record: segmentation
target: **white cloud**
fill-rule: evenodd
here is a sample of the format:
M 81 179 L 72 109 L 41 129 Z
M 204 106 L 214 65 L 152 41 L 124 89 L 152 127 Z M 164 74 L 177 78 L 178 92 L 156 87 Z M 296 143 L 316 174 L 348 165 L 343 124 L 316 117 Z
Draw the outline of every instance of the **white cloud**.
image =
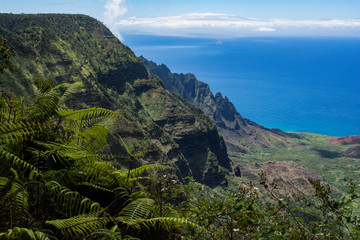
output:
M 301 20 L 279 19 L 269 19 L 247 18 L 238 17 L 233 15 L 216 13 L 188 13 L 183 15 L 171 16 L 163 16 L 147 18 L 139 18 L 135 17 L 120 19 L 116 24 L 117 27 L 125 30 L 151 34 L 162 35 L 220 37 L 239 37 L 247 35 L 272 34 L 280 34 L 304 32 L 315 33 L 321 32 L 326 33 L 338 31 L 338 30 L 348 32 L 350 31 L 355 32 L 355 35 L 360 36 L 360 19 L 351 19 L 345 20 L 341 19 L 321 20 Z
M 104 6 L 105 10 L 104 15 L 104 22 L 117 37 L 122 40 L 122 38 L 119 32 L 119 27 L 120 27 L 117 23 L 120 19 L 122 17 L 127 14 L 128 10 L 125 4 L 126 0 L 107 0 Z
M 274 28 L 264 27 L 260 27 L 256 29 L 253 31 L 268 32 L 273 32 L 277 30 Z

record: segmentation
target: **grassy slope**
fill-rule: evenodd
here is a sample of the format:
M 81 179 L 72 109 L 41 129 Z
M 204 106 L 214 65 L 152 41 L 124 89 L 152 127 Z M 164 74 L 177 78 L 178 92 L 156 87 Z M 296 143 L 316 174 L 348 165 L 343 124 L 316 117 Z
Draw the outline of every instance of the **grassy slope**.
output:
M 360 169 L 359 165 L 360 159 L 354 158 L 343 157 L 341 152 L 347 149 L 350 146 L 339 145 L 335 145 L 325 141 L 332 138 L 328 136 L 309 133 L 298 133 L 299 139 L 296 139 L 297 145 L 293 146 L 275 148 L 277 147 L 265 148 L 260 151 L 244 154 L 240 157 L 232 157 L 232 160 L 236 163 L 242 165 L 246 165 L 251 163 L 273 161 L 277 162 L 284 161 L 292 162 L 296 165 L 302 167 L 306 170 L 314 172 L 318 174 L 327 182 L 341 190 L 345 190 L 346 183 L 351 179 L 358 184 L 360 179 Z
M 320 177 L 326 182 L 335 187 L 334 191 L 338 193 L 338 190 L 344 194 L 348 191 L 347 182 L 352 181 L 358 186 L 360 186 L 360 158 L 354 158 L 344 157 L 343 154 L 347 149 L 356 146 L 360 144 L 339 145 L 335 145 L 325 140 L 336 139 L 332 137 L 311 133 L 295 133 L 299 138 L 293 140 L 296 145 L 284 147 L 284 146 L 277 147 L 273 146 L 266 148 L 257 149 L 250 153 L 243 154 L 235 153 L 230 153 L 233 164 L 243 170 L 241 177 L 232 177 L 230 181 L 232 186 L 250 181 L 254 183 L 258 186 L 259 176 L 261 171 L 266 172 L 269 180 L 277 182 L 281 192 L 286 189 L 285 194 L 308 194 L 312 195 L 314 193 L 312 188 L 306 180 L 308 177 L 315 178 Z M 360 216 L 360 201 L 358 198 L 353 204 L 354 213 Z M 275 168 L 270 166 L 275 165 Z

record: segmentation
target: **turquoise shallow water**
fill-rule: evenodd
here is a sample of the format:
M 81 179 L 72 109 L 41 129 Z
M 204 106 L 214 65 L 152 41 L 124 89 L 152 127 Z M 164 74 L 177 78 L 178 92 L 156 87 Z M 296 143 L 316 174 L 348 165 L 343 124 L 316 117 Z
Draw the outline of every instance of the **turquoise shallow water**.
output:
M 124 35 L 125 44 L 132 48 L 137 55 L 142 55 L 146 58 L 159 64 L 164 63 L 174 72 L 181 73 L 193 72 L 198 79 L 209 84 L 211 89 L 214 93 L 220 91 L 234 103 L 239 113 L 244 117 L 270 128 L 279 128 L 285 131 L 306 132 L 311 132 L 335 136 L 344 136 L 360 134 L 360 38 L 247 38 L 228 40 L 221 40 L 129 35 Z

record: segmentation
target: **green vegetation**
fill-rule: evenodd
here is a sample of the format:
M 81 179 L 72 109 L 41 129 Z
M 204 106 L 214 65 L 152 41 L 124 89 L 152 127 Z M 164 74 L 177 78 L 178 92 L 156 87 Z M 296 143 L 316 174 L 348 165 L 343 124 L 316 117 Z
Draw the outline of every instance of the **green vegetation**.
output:
M 0 230 L 0 239 L 51 239 L 55 237 L 69 239 L 80 239 L 84 236 L 92 236 L 113 235 L 119 238 L 129 236 L 150 239 L 159 230 L 164 237 L 158 239 L 167 239 L 172 225 L 176 230 L 176 224 L 197 226 L 189 221 L 170 213 L 159 214 L 154 201 L 146 191 L 139 191 L 144 186 L 140 183 L 147 180 L 143 176 L 144 172 L 165 171 L 167 167 L 155 165 L 150 165 L 125 171 L 117 170 L 106 161 L 115 157 L 104 154 L 106 148 L 108 132 L 118 116 L 115 112 L 99 108 L 93 108 L 81 110 L 73 110 L 62 107 L 61 100 L 71 93 L 76 84 L 65 84 L 54 86 L 52 82 L 37 79 L 35 83 L 39 92 L 38 97 L 29 103 L 23 98 L 1 98 L 0 154 L 1 158 L 0 185 Z M 135 156 L 128 152 L 130 164 Z
M 342 155 L 343 151 L 350 147 L 347 145 L 335 145 L 325 140 L 333 139 L 332 137 L 310 133 L 297 133 L 298 139 L 293 140 L 295 144 L 293 146 L 283 147 L 274 147 L 262 149 L 261 151 L 255 151 L 251 153 L 243 154 L 242 153 L 241 158 L 234 157 L 233 162 L 243 165 L 265 162 L 271 161 L 278 162 L 291 162 L 296 165 L 322 176 L 323 180 L 342 190 L 345 190 L 347 183 L 351 180 L 358 184 L 360 173 L 358 168 L 357 170 L 359 159 L 346 157 Z
M 349 195 L 338 200 L 330 197 L 330 188 L 325 186 L 315 179 L 309 179 L 313 189 L 315 190 L 312 197 L 298 196 L 297 201 L 292 201 L 284 197 L 281 193 L 276 183 L 268 181 L 264 172 L 261 176 L 260 184 L 265 189 L 265 193 L 268 197 L 266 203 L 258 188 L 251 184 L 246 186 L 236 188 L 224 195 L 214 192 L 195 182 L 191 181 L 184 188 L 187 195 L 187 200 L 181 203 L 181 211 L 185 216 L 189 217 L 195 222 L 203 226 L 206 230 L 189 237 L 188 239 L 356 239 L 360 237 L 359 219 L 352 212 L 353 208 L 352 203 L 354 199 L 358 197 L 355 192 L 356 185 L 352 184 L 349 185 Z
M 7 46 L 8 42 L 6 38 L 2 36 L 0 36 L 0 57 L 1 55 L 0 62 L 0 73 L 4 73 L 5 71 L 5 69 L 13 69 L 13 65 L 10 62 L 10 58 L 11 56 L 15 56 L 15 52 Z
M 226 192 L 219 193 L 191 180 L 185 186 L 178 182 L 167 166 L 150 165 L 132 169 L 132 161 L 140 154 L 132 154 L 124 141 L 123 146 L 128 154 L 129 168 L 125 171 L 116 169 L 106 161 L 117 156 L 106 155 L 107 136 L 117 118 L 122 117 L 113 111 L 97 108 L 78 110 L 67 109 L 61 102 L 76 89 L 78 84 L 64 84 L 55 86 L 52 82 L 38 78 L 33 82 L 37 86 L 38 96 L 32 101 L 22 98 L 1 98 L 0 152 L 2 161 L 0 175 L 0 239 L 206 239 L 354 239 L 360 236 L 359 221 L 353 214 L 352 203 L 357 197 L 354 184 L 350 185 L 348 195 L 338 200 L 330 198 L 330 188 L 321 184 L 319 180 L 309 180 L 315 191 L 315 198 L 310 200 L 303 198 L 295 204 L 282 199 L 275 183 L 268 183 L 265 174 L 261 176 L 260 182 L 272 200 L 265 203 L 261 200 L 258 189 L 252 185 L 234 190 L 230 195 Z M 306 221 L 300 216 L 305 213 L 313 217 L 312 221 Z
M 0 87 L 3 92 L 12 92 L 19 96 L 31 98 L 35 95 L 37 91 L 32 79 L 40 78 L 49 79 L 56 84 L 69 83 L 81 83 L 83 87 L 67 97 L 66 106 L 72 109 L 83 109 L 97 107 L 121 111 L 124 119 L 115 122 L 114 131 L 117 133 L 110 137 L 109 146 L 109 152 L 115 155 L 124 155 L 125 152 L 117 135 L 121 136 L 134 153 L 154 149 L 135 160 L 134 166 L 165 163 L 170 165 L 179 170 L 176 175 L 180 178 L 190 175 L 202 183 L 216 185 L 220 182 L 226 185 L 226 180 L 224 174 L 216 174 L 223 171 L 207 171 L 208 167 L 202 168 L 200 173 L 194 176 L 191 169 L 192 163 L 201 162 L 210 162 L 208 156 L 216 156 L 215 162 L 220 162 L 220 166 L 230 169 L 229 159 L 224 146 L 214 124 L 207 116 L 194 106 L 164 89 L 160 79 L 148 77 L 148 73 L 141 62 L 129 48 L 124 45 L 100 22 L 92 18 L 81 15 L 51 14 L 0 14 L 0 35 L 6 35 L 11 47 L 16 50 L 17 56 L 12 59 L 14 71 L 7 71 L 0 75 Z M 165 99 L 153 105 L 149 91 L 156 92 L 158 99 Z M 117 166 L 128 166 L 126 160 L 111 160 Z M 175 111 L 177 106 L 181 106 L 181 111 Z M 172 107 L 167 107 L 170 99 Z
M 7 40 L 0 36 L 0 71 L 1 96 L 0 102 L 0 239 L 356 239 L 360 237 L 360 221 L 357 210 L 359 200 L 357 184 L 359 170 L 353 169 L 359 159 L 344 157 L 347 150 L 354 145 L 335 145 L 325 141 L 329 137 L 312 134 L 289 134 L 276 130 L 270 130 L 238 116 L 231 102 L 219 94 L 213 97 L 207 85 L 199 83 L 192 75 L 181 75 L 174 80 L 185 81 L 187 88 L 182 88 L 183 95 L 206 108 L 223 128 L 227 142 L 233 149 L 244 150 L 248 153 L 232 152 L 232 163 L 228 158 L 224 141 L 219 135 L 213 121 L 200 110 L 164 88 L 159 79 L 146 73 L 145 69 L 130 49 L 123 45 L 98 21 L 82 15 L 24 15 L 0 14 L 0 34 L 6 34 L 17 54 L 7 46 Z M 203 100 L 188 94 L 194 83 L 198 93 L 206 93 Z M 252 132 L 250 139 L 238 138 Z M 14 65 L 14 72 L 8 71 Z M 60 28 L 63 24 L 70 28 Z
M 9 86 L 9 80 L 2 84 L 2 87 L 12 91 L 19 95 L 29 95 L 33 94 L 30 79 L 39 78 L 51 79 L 57 83 L 85 81 L 89 84 L 96 85 L 98 81 L 110 87 L 118 85 L 118 89 L 123 88 L 126 82 L 135 80 L 138 77 L 146 77 L 147 73 L 131 50 L 120 42 L 103 24 L 96 20 L 87 16 L 81 15 L 51 14 L 39 14 L 31 15 L 23 14 L 19 15 L 13 14 L 0 14 L 0 35 L 7 36 L 7 40 L 11 40 L 11 47 L 16 50 L 17 56 L 12 60 L 16 71 L 11 74 L 5 73 L 5 77 L 12 80 L 12 85 Z M 123 80 L 116 83 L 109 76 L 116 74 L 122 75 Z

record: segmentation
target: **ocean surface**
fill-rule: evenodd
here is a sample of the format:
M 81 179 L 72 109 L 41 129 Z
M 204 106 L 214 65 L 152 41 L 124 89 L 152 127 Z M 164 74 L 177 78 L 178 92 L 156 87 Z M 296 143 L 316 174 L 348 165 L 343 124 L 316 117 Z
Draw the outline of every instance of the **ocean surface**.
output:
M 172 72 L 179 73 L 193 73 L 201 81 L 208 83 L 213 93 L 220 92 L 227 96 L 234 104 L 238 112 L 244 117 L 270 128 L 278 128 L 285 131 L 298 132 L 311 132 L 333 136 L 346 136 L 360 134 L 360 38 L 246 38 L 226 40 L 200 39 L 177 37 L 166 37 L 139 35 L 123 35 L 125 44 L 129 46 L 138 56 L 142 55 L 146 58 L 159 64 L 163 63 L 169 67 Z

